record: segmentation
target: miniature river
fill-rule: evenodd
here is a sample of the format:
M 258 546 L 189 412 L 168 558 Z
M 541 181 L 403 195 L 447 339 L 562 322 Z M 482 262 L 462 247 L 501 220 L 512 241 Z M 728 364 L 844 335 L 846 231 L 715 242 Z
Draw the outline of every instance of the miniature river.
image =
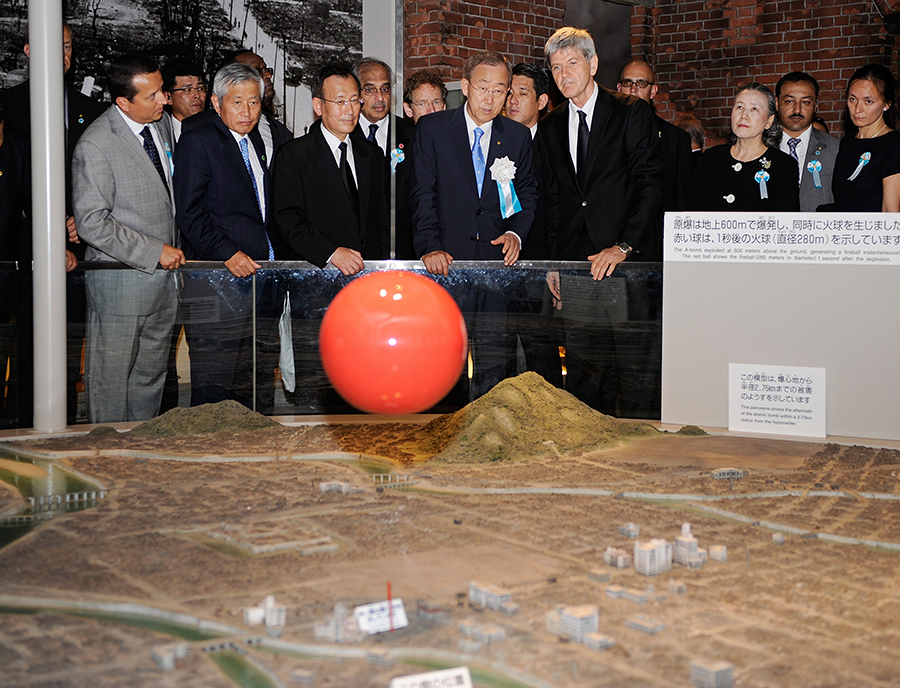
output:
M 0 512 L 0 548 L 27 534 L 41 523 L 63 513 L 82 510 L 95 506 L 106 494 L 102 486 L 85 478 L 78 476 L 62 467 L 56 461 L 27 458 L 0 449 L 0 480 L 14 487 L 25 500 L 30 500 L 23 508 Z

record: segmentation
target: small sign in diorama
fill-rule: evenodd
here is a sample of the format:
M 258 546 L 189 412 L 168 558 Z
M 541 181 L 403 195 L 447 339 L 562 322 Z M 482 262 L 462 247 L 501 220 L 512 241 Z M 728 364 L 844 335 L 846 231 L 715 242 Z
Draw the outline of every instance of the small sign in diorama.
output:
M 731 363 L 729 367 L 728 379 L 729 431 L 733 431 L 803 436 L 824 438 L 826 434 L 826 377 L 824 368 L 739 364 Z
M 395 678 L 390 681 L 389 688 L 474 688 L 468 667 L 463 667 L 441 670 Z
M 408 620 L 402 600 L 398 597 L 393 599 L 359 606 L 354 608 L 354 615 L 362 632 L 368 634 L 374 634 L 391 631 L 408 626 Z
M 900 265 L 900 222 L 894 214 L 868 213 L 767 213 L 680 212 L 666 214 L 664 261 L 852 265 Z

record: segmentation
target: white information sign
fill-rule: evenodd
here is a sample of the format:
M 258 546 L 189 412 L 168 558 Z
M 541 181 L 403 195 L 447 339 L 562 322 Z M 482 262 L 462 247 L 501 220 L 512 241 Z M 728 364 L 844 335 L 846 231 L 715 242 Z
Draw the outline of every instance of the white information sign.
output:
M 388 600 L 361 606 L 354 608 L 354 615 L 361 631 L 367 634 L 376 634 L 408 626 L 408 620 L 402 600 L 394 597 L 391 601 L 391 613 L 388 612 Z
M 473 688 L 472 680 L 468 667 L 464 667 L 442 670 L 395 678 L 390 681 L 389 688 Z
M 671 212 L 666 214 L 664 254 L 664 261 L 698 262 L 769 263 L 855 265 L 900 265 L 900 221 L 897 214 L 875 213 L 831 213 Z
M 825 438 L 826 434 L 826 377 L 824 368 L 797 367 L 730 363 L 729 368 L 729 431 L 735 431 L 802 436 Z

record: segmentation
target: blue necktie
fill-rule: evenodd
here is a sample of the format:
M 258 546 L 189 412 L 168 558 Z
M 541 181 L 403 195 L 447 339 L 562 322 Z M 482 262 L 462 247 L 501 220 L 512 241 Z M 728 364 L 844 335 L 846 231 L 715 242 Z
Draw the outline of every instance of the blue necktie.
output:
M 263 215 L 256 178 L 251 165 L 249 154 L 248 142 L 247 138 L 242 138 L 239 143 L 243 159 L 251 180 L 261 217 L 265 219 Z M 267 233 L 266 234 L 268 249 L 268 260 L 274 260 L 274 251 L 270 240 Z
M 480 141 L 484 133 L 481 128 L 477 127 L 474 130 L 475 141 L 472 150 L 472 156 L 475 173 L 479 198 L 481 196 L 485 170 L 485 161 Z
M 369 134 L 367 140 L 374 143 L 377 143 L 376 135 L 379 127 L 378 124 L 369 124 Z

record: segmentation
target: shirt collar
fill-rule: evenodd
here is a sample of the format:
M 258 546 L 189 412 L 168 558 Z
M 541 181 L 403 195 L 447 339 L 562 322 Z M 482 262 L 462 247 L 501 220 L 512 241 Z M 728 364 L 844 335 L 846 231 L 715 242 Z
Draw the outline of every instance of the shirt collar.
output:
M 491 135 L 493 120 L 479 126 L 471 117 L 465 105 L 462 105 L 463 109 L 467 128 L 467 132 L 469 135 L 470 140 L 472 140 L 473 134 L 475 128 L 481 128 L 484 133 L 483 140 L 489 140 Z

